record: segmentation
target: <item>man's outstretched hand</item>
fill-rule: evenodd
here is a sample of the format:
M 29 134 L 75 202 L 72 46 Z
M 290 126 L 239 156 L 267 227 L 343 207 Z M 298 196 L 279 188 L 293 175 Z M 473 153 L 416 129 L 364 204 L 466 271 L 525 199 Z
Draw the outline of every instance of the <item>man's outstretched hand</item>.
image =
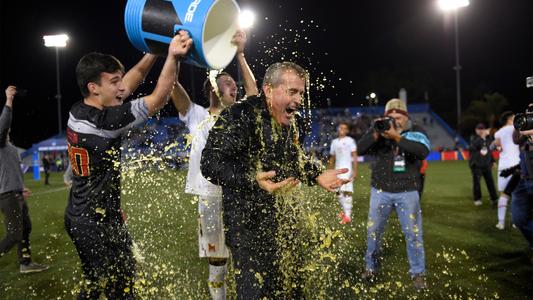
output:
M 260 187 L 264 190 L 270 193 L 273 193 L 283 188 L 291 188 L 299 184 L 299 180 L 295 179 L 294 177 L 290 177 L 280 182 L 272 182 L 272 178 L 276 176 L 276 171 L 269 171 L 267 172 L 258 172 L 256 175 L 256 180 Z
M 326 170 L 316 178 L 317 183 L 323 188 L 331 192 L 336 192 L 338 188 L 347 183 L 353 180 L 353 178 L 345 179 L 338 179 L 337 175 L 348 173 L 349 169 L 344 168 L 342 169 L 330 169 Z

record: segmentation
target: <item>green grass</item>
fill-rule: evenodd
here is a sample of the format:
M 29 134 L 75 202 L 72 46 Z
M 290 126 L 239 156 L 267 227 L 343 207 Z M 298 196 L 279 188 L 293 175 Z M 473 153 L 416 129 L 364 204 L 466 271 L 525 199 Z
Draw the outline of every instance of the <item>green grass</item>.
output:
M 533 267 L 529 265 L 525 255 L 526 243 L 517 230 L 510 227 L 509 215 L 506 231 L 496 230 L 496 210 L 489 207 L 487 190 L 483 190 L 484 205 L 476 208 L 471 201 L 471 178 L 466 162 L 436 162 L 430 164 L 427 174 L 426 188 L 422 202 L 423 222 L 429 289 L 423 293 L 416 293 L 407 274 L 408 268 L 404 240 L 395 213 L 390 219 L 385 233 L 383 272 L 379 281 L 371 286 L 362 283 L 358 275 L 363 272 L 369 190 L 369 172 L 366 164 L 361 167 L 361 178 L 355 183 L 354 222 L 346 226 L 339 225 L 336 216 L 340 208 L 334 196 L 315 187 L 304 189 L 308 213 L 318 212 L 314 234 L 324 235 L 327 229 L 342 234 L 333 239 L 332 245 L 320 251 L 334 255 L 335 260 L 314 258 L 318 266 L 314 273 L 314 287 L 311 291 L 310 299 L 321 295 L 329 299 L 455 299 L 533 299 Z M 138 264 L 139 278 L 138 282 L 140 299 L 209 299 L 205 281 L 207 275 L 205 261 L 199 259 L 196 234 L 197 216 L 195 199 L 183 193 L 185 173 L 172 171 L 156 172 L 131 172 L 125 174 L 123 197 L 123 206 L 127 214 L 130 233 L 142 251 L 145 260 Z M 63 186 L 61 174 L 53 174 L 50 187 L 26 177 L 26 183 L 34 195 L 28 200 L 33 227 L 31 238 L 34 261 L 52 265 L 49 271 L 26 275 L 19 275 L 15 249 L 0 259 L 0 299 L 74 299 L 81 276 L 79 259 L 63 227 L 63 215 L 67 200 L 67 189 Z M 0 234 L 5 234 L 2 226 Z

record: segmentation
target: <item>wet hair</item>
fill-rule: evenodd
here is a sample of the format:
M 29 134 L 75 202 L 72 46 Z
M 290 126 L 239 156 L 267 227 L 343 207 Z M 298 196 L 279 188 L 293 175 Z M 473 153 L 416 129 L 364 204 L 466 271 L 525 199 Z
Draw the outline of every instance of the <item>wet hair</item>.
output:
M 509 119 L 513 116 L 514 116 L 514 113 L 511 111 L 506 111 L 502 113 L 500 117 L 500 123 L 503 125 L 505 125 Z
M 282 72 L 290 70 L 295 71 L 298 76 L 307 84 L 309 75 L 307 71 L 303 68 L 297 64 L 292 62 L 279 62 L 273 64 L 268 67 L 265 73 L 263 81 L 263 86 L 268 85 L 273 86 L 271 87 L 276 87 L 282 83 L 281 78 Z
M 208 100 L 213 89 L 209 76 L 207 77 L 203 84 L 203 94 Z M 216 77 L 215 76 L 215 81 L 218 81 L 219 78 L 224 75 L 233 78 L 229 73 L 223 71 L 219 73 L 218 73 Z
M 113 73 L 119 71 L 125 73 L 124 67 L 120 61 L 112 55 L 95 52 L 91 52 L 82 57 L 78 63 L 76 69 L 76 79 L 81 93 L 84 97 L 88 97 L 90 93 L 87 87 L 88 83 L 92 82 L 100 84 L 101 77 L 101 73 Z

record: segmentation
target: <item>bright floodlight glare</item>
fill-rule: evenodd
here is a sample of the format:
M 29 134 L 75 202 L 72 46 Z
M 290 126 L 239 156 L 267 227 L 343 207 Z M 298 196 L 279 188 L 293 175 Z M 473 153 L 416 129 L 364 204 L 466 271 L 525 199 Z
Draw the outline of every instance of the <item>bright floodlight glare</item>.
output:
M 372 98 L 376 98 L 376 94 L 372 92 L 373 93 L 370 93 L 369 97 L 370 95 L 370 98 L 374 99 Z
M 62 34 L 58 35 L 47 35 L 43 36 L 44 41 L 46 47 L 66 47 L 69 37 L 65 34 Z
M 239 23 L 240 27 L 244 29 L 252 27 L 254 23 L 255 19 L 255 15 L 252 11 L 248 10 L 243 10 L 240 14 L 239 19 Z
M 438 3 L 439 7 L 443 10 L 450 10 L 457 9 L 459 8 L 468 6 L 470 3 L 470 1 L 468 0 L 439 0 Z

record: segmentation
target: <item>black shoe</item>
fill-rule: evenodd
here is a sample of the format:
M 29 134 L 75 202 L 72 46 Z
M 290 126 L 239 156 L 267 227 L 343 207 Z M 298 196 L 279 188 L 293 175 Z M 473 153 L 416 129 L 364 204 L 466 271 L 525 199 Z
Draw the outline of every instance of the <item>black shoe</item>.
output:
M 377 272 L 368 270 L 365 270 L 361 275 L 361 279 L 362 279 L 367 282 L 375 282 L 377 278 Z
M 427 289 L 427 285 L 424 276 L 420 275 L 417 275 L 413 277 L 413 284 L 416 290 L 419 291 Z
M 31 273 L 40 272 L 48 269 L 50 267 L 49 266 L 32 262 L 31 263 L 24 265 L 26 264 L 21 264 L 20 267 L 20 273 L 24 274 Z

